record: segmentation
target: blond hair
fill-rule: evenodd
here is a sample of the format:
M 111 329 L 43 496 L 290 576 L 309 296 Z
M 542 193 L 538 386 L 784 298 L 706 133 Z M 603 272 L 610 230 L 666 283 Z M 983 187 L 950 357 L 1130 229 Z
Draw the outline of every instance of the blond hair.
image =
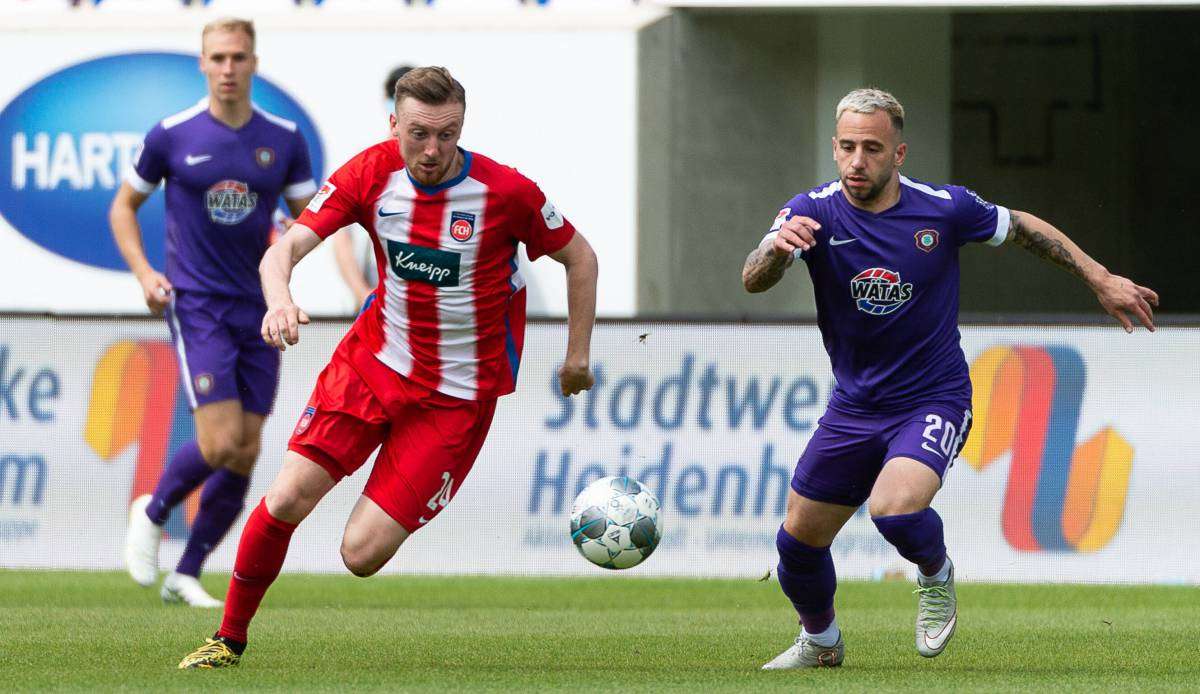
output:
M 202 31 L 202 53 L 203 51 L 204 39 L 211 33 L 215 31 L 226 31 L 231 32 L 240 31 L 244 33 L 249 37 L 251 45 L 251 52 L 255 51 L 256 35 L 253 21 L 237 18 L 227 17 L 217 19 L 210 22 L 205 25 Z
M 849 111 L 857 113 L 869 114 L 881 110 L 887 113 L 895 130 L 899 132 L 903 130 L 904 124 L 904 108 L 892 94 L 876 88 L 860 88 L 852 91 L 842 98 L 836 107 L 835 124 L 839 121 L 844 112 Z

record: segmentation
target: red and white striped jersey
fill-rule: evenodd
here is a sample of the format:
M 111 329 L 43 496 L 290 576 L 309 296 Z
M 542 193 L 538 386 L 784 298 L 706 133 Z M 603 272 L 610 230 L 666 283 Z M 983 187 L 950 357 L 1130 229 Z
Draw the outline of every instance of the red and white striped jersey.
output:
M 373 241 L 380 280 L 371 306 L 359 317 L 351 331 L 380 361 L 411 380 L 454 397 L 473 400 L 494 398 L 514 391 L 523 342 L 525 319 L 525 282 L 518 269 L 516 254 L 519 241 L 525 243 L 530 261 L 563 248 L 576 230 L 548 201 L 537 185 L 514 169 L 465 150 L 462 174 L 434 188 L 416 184 L 407 173 L 396 141 L 388 140 L 362 151 L 334 173 L 320 189 L 298 221 L 324 238 L 354 221 L 364 226 Z

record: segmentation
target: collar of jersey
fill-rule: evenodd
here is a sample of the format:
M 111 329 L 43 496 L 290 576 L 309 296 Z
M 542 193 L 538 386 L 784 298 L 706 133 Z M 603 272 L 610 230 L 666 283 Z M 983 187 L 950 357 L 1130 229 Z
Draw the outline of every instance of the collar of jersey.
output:
M 203 97 L 196 105 L 204 107 L 202 112 L 213 124 L 230 132 L 235 133 L 240 133 L 245 130 L 248 125 L 259 116 L 259 110 L 257 104 L 251 102 L 252 111 L 250 119 L 239 128 L 234 128 L 214 116 L 209 108 L 210 100 L 208 97 Z
M 463 153 L 464 159 L 462 170 L 458 175 L 451 179 L 434 186 L 426 186 L 418 183 L 411 175 L 405 166 L 405 171 L 412 185 L 421 192 L 431 195 L 458 185 L 468 177 L 472 163 L 472 153 L 459 147 L 458 150 Z

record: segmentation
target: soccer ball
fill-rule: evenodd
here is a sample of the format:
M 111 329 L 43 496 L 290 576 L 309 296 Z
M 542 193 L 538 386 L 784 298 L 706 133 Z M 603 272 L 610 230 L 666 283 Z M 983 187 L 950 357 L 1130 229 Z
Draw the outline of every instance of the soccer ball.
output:
M 590 484 L 577 496 L 571 510 L 570 526 L 572 539 L 579 552 L 590 562 L 607 569 L 625 569 L 637 565 L 653 553 L 661 538 L 658 500 L 644 485 L 628 477 L 604 477 Z

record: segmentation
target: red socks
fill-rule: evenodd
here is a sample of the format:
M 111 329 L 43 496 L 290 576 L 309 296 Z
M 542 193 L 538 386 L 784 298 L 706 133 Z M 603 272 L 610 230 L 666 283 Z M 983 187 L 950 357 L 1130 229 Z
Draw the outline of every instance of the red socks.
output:
M 248 519 L 240 539 L 232 577 L 224 610 L 224 616 L 218 635 L 244 644 L 247 640 L 247 629 L 259 606 L 266 591 L 279 574 L 284 561 L 292 534 L 297 526 L 274 518 L 267 509 L 264 498 L 255 508 Z

